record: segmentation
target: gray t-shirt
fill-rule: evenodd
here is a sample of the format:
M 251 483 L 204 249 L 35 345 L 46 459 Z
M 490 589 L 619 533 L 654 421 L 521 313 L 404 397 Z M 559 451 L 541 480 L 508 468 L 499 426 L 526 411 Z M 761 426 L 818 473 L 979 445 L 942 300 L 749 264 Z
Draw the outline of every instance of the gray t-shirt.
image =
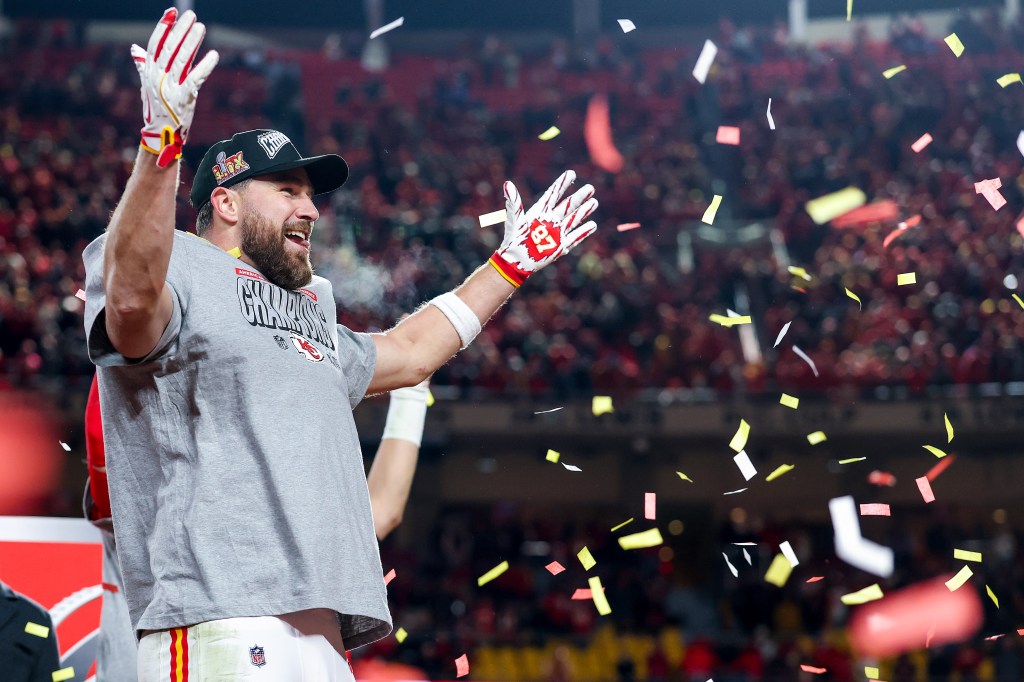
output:
M 354 648 L 388 635 L 391 625 L 360 447 L 351 411 L 365 395 L 377 357 L 371 337 L 338 325 L 331 283 L 317 276 L 304 290 L 288 291 L 270 283 L 252 267 L 192 234 L 176 231 L 166 280 L 174 300 L 172 317 L 156 347 L 146 358 L 131 361 L 114 350 L 105 330 L 102 274 L 105 234 L 83 251 L 87 274 L 85 323 L 90 357 L 98 367 L 112 513 L 131 619 L 135 630 L 177 627 L 223 618 L 282 614 L 310 608 L 329 608 L 338 612 L 346 648 Z

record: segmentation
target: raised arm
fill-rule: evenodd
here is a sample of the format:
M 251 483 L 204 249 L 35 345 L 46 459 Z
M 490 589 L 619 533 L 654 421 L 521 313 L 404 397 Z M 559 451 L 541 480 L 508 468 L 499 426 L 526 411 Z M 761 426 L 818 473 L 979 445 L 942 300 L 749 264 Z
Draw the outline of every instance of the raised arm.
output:
M 212 50 L 193 69 L 192 61 L 205 34 L 205 28 L 190 10 L 178 18 L 176 9 L 167 9 L 153 33 L 146 50 L 132 45 L 132 55 L 140 75 L 144 123 L 139 154 L 122 198 L 111 219 L 104 254 L 105 323 L 110 341 L 120 354 L 133 358 L 144 357 L 154 348 L 172 315 L 172 298 L 165 284 L 173 242 L 175 205 L 181 149 L 191 124 L 198 90 L 216 64 L 218 57 Z
M 466 347 L 490 318 L 529 276 L 568 252 L 596 229 L 596 223 L 586 220 L 599 204 L 593 197 L 594 189 L 589 183 L 562 201 L 562 196 L 576 178 L 572 170 L 565 172 L 548 188 L 539 201 L 526 212 L 516 187 L 510 182 L 505 183 L 506 222 L 503 242 L 487 263 L 475 271 L 457 289 L 434 299 L 387 332 L 373 336 L 377 349 L 377 361 L 374 375 L 367 392 L 371 394 L 416 384 L 432 374 L 460 349 Z

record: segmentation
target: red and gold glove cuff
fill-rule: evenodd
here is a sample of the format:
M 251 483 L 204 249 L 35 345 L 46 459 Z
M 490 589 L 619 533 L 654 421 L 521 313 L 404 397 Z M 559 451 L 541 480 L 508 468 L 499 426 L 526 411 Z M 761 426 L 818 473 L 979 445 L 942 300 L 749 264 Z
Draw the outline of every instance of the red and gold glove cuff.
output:
M 488 262 L 495 268 L 500 275 L 515 287 L 519 288 L 529 275 L 530 273 L 524 271 L 511 264 L 506 260 L 496 251 L 491 257 Z

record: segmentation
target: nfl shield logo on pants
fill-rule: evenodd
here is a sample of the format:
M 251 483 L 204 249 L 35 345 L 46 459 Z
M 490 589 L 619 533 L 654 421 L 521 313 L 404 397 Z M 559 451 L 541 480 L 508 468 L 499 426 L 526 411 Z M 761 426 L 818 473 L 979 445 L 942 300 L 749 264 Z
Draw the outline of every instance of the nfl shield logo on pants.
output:
M 263 667 L 266 663 L 264 648 L 257 645 L 253 645 L 255 646 L 249 649 L 250 658 L 251 664 L 257 667 Z

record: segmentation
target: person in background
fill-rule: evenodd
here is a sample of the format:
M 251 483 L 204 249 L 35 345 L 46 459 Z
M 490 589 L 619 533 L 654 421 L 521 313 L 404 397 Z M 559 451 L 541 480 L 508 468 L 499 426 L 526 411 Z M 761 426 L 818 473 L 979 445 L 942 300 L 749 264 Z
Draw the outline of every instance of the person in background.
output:
M 60 658 L 56 632 L 48 612 L 43 607 L 0 582 L 0 668 L 4 682 L 50 682 L 54 673 L 60 669 Z

